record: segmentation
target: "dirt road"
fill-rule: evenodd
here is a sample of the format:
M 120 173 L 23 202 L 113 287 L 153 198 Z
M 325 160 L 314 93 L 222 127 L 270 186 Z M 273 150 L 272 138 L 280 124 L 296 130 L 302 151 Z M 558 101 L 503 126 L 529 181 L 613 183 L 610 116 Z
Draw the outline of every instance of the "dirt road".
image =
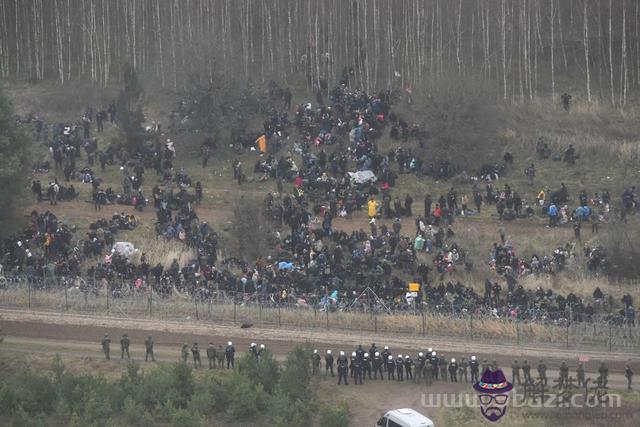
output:
M 37 369 L 48 369 L 54 354 L 59 354 L 70 369 L 82 372 L 88 370 L 117 378 L 127 365 L 120 360 L 119 337 L 126 332 L 131 338 L 131 357 L 139 361 L 144 360 L 144 339 L 150 334 L 154 336 L 156 361 L 165 362 L 178 361 L 182 343 L 198 342 L 204 348 L 211 342 L 224 345 L 231 339 L 239 352 L 244 353 L 251 342 L 264 343 L 281 361 L 286 352 L 299 343 L 309 341 L 323 353 L 330 347 L 336 354 L 339 350 L 352 351 L 359 342 L 366 348 L 375 341 L 380 349 L 387 344 L 394 354 L 414 354 L 431 346 L 440 354 L 450 358 L 476 354 L 479 360 L 496 360 L 509 377 L 511 372 L 510 366 L 513 359 L 527 359 L 534 367 L 542 356 L 549 367 L 548 374 L 551 384 L 558 375 L 557 368 L 561 360 L 567 360 L 573 377 L 578 356 L 588 357 L 590 361 L 586 364 L 587 376 L 595 379 L 600 360 L 606 360 L 610 372 L 609 385 L 614 389 L 626 389 L 626 381 L 622 374 L 625 361 L 631 360 L 636 372 L 640 370 L 640 355 L 626 353 L 586 352 L 528 347 L 505 346 L 495 343 L 485 343 L 471 348 L 467 342 L 404 336 L 392 338 L 388 336 L 331 331 L 324 332 L 283 329 L 257 328 L 242 329 L 233 325 L 198 322 L 124 318 L 5 309 L 0 309 L 0 327 L 4 340 L 0 348 L 0 370 L 15 369 L 25 363 Z M 316 386 L 324 402 L 348 402 L 355 425 L 373 425 L 385 410 L 403 407 L 412 407 L 431 417 L 440 417 L 444 408 L 426 405 L 424 401 L 435 393 L 474 394 L 470 383 L 435 382 L 433 388 L 411 382 L 365 381 L 366 388 L 337 386 L 335 378 L 321 374 Z M 105 332 L 112 337 L 112 360 L 105 363 L 99 341 Z M 567 426 L 604 425 L 599 422 L 585 423 L 583 418 L 574 419 L 565 413 L 563 420 Z M 637 414 L 617 424 L 621 426 L 632 425 Z M 551 408 L 544 413 L 556 419 L 557 410 Z M 141 362 L 143 368 L 153 364 Z M 637 411 L 636 407 L 627 409 Z
M 542 357 L 550 370 L 549 377 L 556 377 L 554 371 L 564 359 L 573 370 L 579 357 L 588 358 L 586 369 L 594 378 L 600 362 L 605 360 L 610 370 L 612 382 L 622 386 L 624 365 L 628 360 L 637 367 L 640 362 L 640 355 L 636 353 L 585 351 L 576 352 L 570 349 L 544 349 L 526 346 L 507 346 L 496 343 L 473 344 L 473 348 L 463 340 L 403 336 L 395 337 L 338 331 L 275 329 L 260 327 L 242 329 L 237 326 L 199 322 L 164 321 L 155 319 L 138 319 L 4 309 L 0 309 L 0 326 L 6 338 L 5 347 L 55 353 L 56 349 L 100 358 L 99 340 L 104 333 L 109 333 L 115 344 L 123 333 L 128 333 L 138 350 L 147 335 L 153 334 L 160 360 L 176 360 L 181 343 L 199 342 L 202 347 L 211 342 L 224 345 L 230 339 L 239 351 L 243 351 L 253 342 L 264 343 L 275 355 L 282 355 L 298 344 L 308 341 L 323 352 L 330 347 L 335 352 L 340 350 L 351 351 L 361 342 L 366 349 L 375 341 L 380 349 L 387 344 L 395 354 L 415 354 L 430 347 L 449 358 L 459 359 L 474 354 L 480 359 L 495 360 L 503 367 L 509 367 L 514 359 L 522 360 L 527 359 L 534 367 Z

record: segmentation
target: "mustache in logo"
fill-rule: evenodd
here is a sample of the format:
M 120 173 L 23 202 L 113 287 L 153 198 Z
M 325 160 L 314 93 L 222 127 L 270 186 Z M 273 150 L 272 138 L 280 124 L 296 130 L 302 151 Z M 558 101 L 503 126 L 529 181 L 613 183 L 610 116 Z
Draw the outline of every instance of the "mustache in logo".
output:
M 491 421 L 496 421 L 504 415 L 504 409 L 498 407 L 492 406 L 490 407 L 485 408 L 487 409 L 482 408 L 482 412 L 485 417 Z

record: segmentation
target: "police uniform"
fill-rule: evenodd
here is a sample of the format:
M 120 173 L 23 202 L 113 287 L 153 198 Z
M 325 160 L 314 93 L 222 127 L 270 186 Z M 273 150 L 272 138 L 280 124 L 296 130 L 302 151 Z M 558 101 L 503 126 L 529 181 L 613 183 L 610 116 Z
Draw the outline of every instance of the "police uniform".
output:
M 474 383 L 478 382 L 479 370 L 479 365 L 474 355 L 472 358 L 469 364 L 470 371 L 471 377 L 471 382 Z
M 393 360 L 393 356 L 389 355 L 385 363 L 388 376 L 388 380 L 396 379 L 395 378 L 395 361 Z
M 362 376 L 364 380 L 367 376 L 370 381 L 372 379 L 371 374 L 371 360 L 369 354 L 370 353 L 365 353 L 363 358 L 362 361 Z
M 182 361 L 185 363 L 187 363 L 189 356 L 189 349 L 188 344 L 184 343 L 182 347 L 181 354 Z
M 513 364 L 512 365 L 512 384 L 516 385 L 516 382 L 519 386 L 521 384 L 520 371 L 520 365 L 518 361 L 519 360 L 514 360 Z
M 199 348 L 197 343 L 194 343 L 193 348 L 192 346 L 191 350 L 193 357 L 194 364 L 194 368 L 197 368 L 202 366 L 201 361 Z
M 331 350 L 327 350 L 327 352 L 325 358 L 325 377 L 329 371 L 330 371 L 332 378 L 334 375 L 334 358 L 332 354 L 331 355 Z
M 397 380 L 399 381 L 403 381 L 404 379 L 403 375 L 404 369 L 404 361 L 401 355 L 398 355 L 396 362 Z
M 406 378 L 407 380 L 412 379 L 413 379 L 413 369 L 412 371 L 413 361 L 408 354 L 405 356 L 404 365 Z
M 373 359 L 373 363 L 374 379 L 377 379 L 378 374 L 380 375 L 380 379 L 383 380 L 384 379 L 383 374 L 383 366 L 385 363 L 379 352 L 375 352 L 374 355 Z
M 540 361 L 537 368 L 539 376 L 543 385 L 547 386 L 546 366 L 541 359 Z
M 146 349 L 145 357 L 145 361 L 149 361 L 148 360 L 150 356 L 152 361 L 155 361 L 154 353 L 153 350 L 154 346 L 154 342 L 152 338 L 152 336 L 148 336 L 147 340 L 145 340 L 145 351 Z
M 577 368 L 576 371 L 576 375 L 577 385 L 580 387 L 585 386 L 585 373 L 584 368 L 582 363 L 579 363 Z
M 338 385 L 340 385 L 344 379 L 344 385 L 348 385 L 348 376 L 347 376 L 349 368 L 348 367 L 349 362 L 348 361 L 347 357 L 345 356 L 343 352 L 341 352 L 340 356 L 339 356 L 337 361 L 339 378 Z
M 424 353 L 420 352 L 417 357 L 416 360 L 415 379 L 418 384 L 423 377 L 424 377 L 424 372 L 423 372 L 425 364 L 426 359 L 423 354 Z
M 234 367 L 235 351 L 235 349 L 231 341 L 229 341 L 227 346 L 225 349 L 225 354 L 227 365 L 227 369 L 233 369 Z
M 451 362 L 448 367 L 450 379 L 451 382 L 458 382 L 457 374 L 458 370 L 458 365 L 455 359 L 451 359 Z
M 440 372 L 441 380 L 446 382 L 447 380 L 447 367 L 448 363 L 442 354 L 439 359 Z
M 320 356 L 317 349 L 314 349 L 312 356 L 312 375 L 316 375 L 318 373 L 320 364 Z
M 127 358 L 128 359 L 130 359 L 129 348 L 130 344 L 130 340 L 127 335 L 128 334 L 124 334 L 121 339 L 120 341 L 121 347 L 121 359 L 123 359 L 126 352 Z
M 523 375 L 525 383 L 527 383 L 531 381 L 530 370 L 531 367 L 530 366 L 527 361 L 528 360 L 524 360 L 522 367 Z
M 465 358 L 462 358 L 460 363 L 459 366 L 459 379 L 461 383 L 464 380 L 465 383 L 469 382 L 468 381 L 468 365 L 469 365 Z
M 434 380 L 438 380 L 439 378 L 439 370 L 438 368 L 439 364 L 439 360 L 437 355 L 433 352 L 430 360 L 431 366 L 432 379 Z
M 101 341 L 102 349 L 105 355 L 106 360 L 110 360 L 110 344 L 111 340 L 107 334 L 105 334 L 105 335 Z
M 355 356 L 355 360 L 352 361 L 353 371 L 353 375 L 355 383 L 357 386 L 358 384 L 362 385 L 362 359 L 358 357 L 356 352 L 354 352 Z
M 216 362 L 215 360 L 217 355 L 217 351 L 214 345 L 210 342 L 208 347 L 206 351 L 209 365 L 209 369 L 213 369 L 215 366 Z
M 568 383 L 568 373 L 569 369 L 566 363 L 566 362 L 563 361 L 560 367 L 560 378 L 559 384 L 561 385 L 565 385 L 565 387 Z

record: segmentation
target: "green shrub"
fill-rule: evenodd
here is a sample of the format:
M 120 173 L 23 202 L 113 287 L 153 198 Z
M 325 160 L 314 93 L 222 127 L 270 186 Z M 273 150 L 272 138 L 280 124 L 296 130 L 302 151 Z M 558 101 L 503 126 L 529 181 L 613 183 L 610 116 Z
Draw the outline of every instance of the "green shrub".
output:
M 167 367 L 163 366 L 153 370 L 141 378 L 139 385 L 137 387 L 136 400 L 141 403 L 150 411 L 159 404 L 166 405 L 171 401 L 173 406 L 180 408 L 186 408 L 189 401 L 193 395 L 194 385 L 193 372 L 189 367 L 181 363 L 175 363 Z
M 158 405 L 163 405 L 170 399 L 169 396 L 172 390 L 172 380 L 170 375 L 164 367 L 160 367 L 147 372 L 146 372 L 136 390 L 135 400 L 140 403 L 148 410 L 152 410 Z
M 48 414 L 54 411 L 57 405 L 57 396 L 54 384 L 48 377 L 32 373 L 28 371 L 21 371 L 10 377 L 5 379 L 0 386 L 0 413 L 7 414 L 16 414 L 20 409 L 30 415 L 44 413 Z
M 56 384 L 59 384 L 61 380 L 62 376 L 66 370 L 66 368 L 59 354 L 55 354 L 51 367 L 54 374 L 54 380 Z
M 172 416 L 171 421 L 172 426 L 179 427 L 197 427 L 204 426 L 207 424 L 203 416 L 199 413 L 184 409 L 177 409 Z
M 241 373 L 249 378 L 252 383 L 261 385 L 266 392 L 270 394 L 274 392 L 278 384 L 279 378 L 279 365 L 278 363 L 270 352 L 265 352 L 258 361 L 252 354 L 245 354 L 239 361 L 238 366 Z
M 130 361 L 127 365 L 125 372 L 123 372 L 120 378 L 109 390 L 110 392 L 108 397 L 114 411 L 123 411 L 124 409 L 125 402 L 129 397 L 139 403 L 136 399 L 138 386 L 139 387 L 143 377 L 139 369 L 139 364 L 134 361 Z
M 311 373 L 310 372 L 310 360 L 309 355 L 311 352 L 303 346 L 298 346 L 288 354 L 280 378 L 279 386 L 281 391 L 293 400 L 297 399 L 305 401 L 310 399 L 312 392 L 310 386 Z
M 187 409 L 191 411 L 197 412 L 203 414 L 210 414 L 214 412 L 214 400 L 210 391 L 210 390 L 204 387 L 198 387 L 192 397 L 190 401 Z
M 215 412 L 220 412 L 225 410 L 229 403 L 230 397 L 226 388 L 226 382 L 220 379 L 213 378 L 210 383 L 208 388 L 212 401 L 212 407 Z
M 45 419 L 41 413 L 35 416 L 29 414 L 25 412 L 22 408 L 18 408 L 17 415 L 13 422 L 13 426 L 18 427 L 46 427 Z
M 186 407 L 194 392 L 194 383 L 193 372 L 191 368 L 185 364 L 181 363 L 174 363 L 171 370 L 174 389 L 175 388 L 178 399 L 174 400 L 174 404 L 181 408 L 186 408 Z
M 82 419 L 87 425 L 104 426 L 112 413 L 108 400 L 104 399 L 102 395 L 99 395 L 95 389 L 91 389 L 87 397 L 84 406 L 84 411 L 82 415 Z
M 156 424 L 153 417 L 149 414 L 150 413 L 145 411 L 141 416 L 138 422 L 138 426 L 143 427 L 151 427 L 155 425 Z
M 234 420 L 253 419 L 266 409 L 268 403 L 267 394 L 263 389 L 261 385 L 255 385 L 250 382 L 248 378 L 240 374 L 234 374 L 225 381 L 229 396 L 229 400 L 226 410 L 227 414 Z
M 133 399 L 130 395 L 124 402 L 123 410 L 124 418 L 129 425 L 136 426 L 148 425 L 149 417 L 147 412 L 146 414 L 144 407 Z M 147 414 L 147 417 L 142 416 Z
M 52 361 L 52 377 L 25 371 L 9 375 L 0 385 L 0 413 L 9 415 L 10 424 L 24 425 L 63 424 L 74 426 L 94 426 L 109 427 L 118 425 L 150 426 L 158 423 L 186 426 L 204 426 L 207 416 L 219 416 L 225 414 L 229 421 L 248 421 L 266 415 L 271 424 L 277 426 L 296 426 L 309 424 L 316 409 L 310 384 L 309 350 L 299 346 L 288 355 L 283 370 L 268 352 L 259 362 L 249 356 L 241 360 L 239 371 L 227 374 L 211 373 L 196 381 L 192 370 L 184 364 L 161 365 L 143 374 L 136 363 L 130 363 L 117 381 L 109 382 L 101 375 L 86 374 L 78 375 L 67 371 L 59 355 Z M 333 418 L 348 417 L 347 411 L 336 410 Z
M 343 402 L 337 405 L 323 405 L 320 417 L 320 427 L 345 427 L 349 426 L 351 416 L 348 405 Z
M 285 394 L 278 392 L 271 397 L 269 404 L 269 415 L 273 425 L 281 427 L 295 427 L 308 424 L 312 417 L 313 410 L 311 401 L 292 400 Z
M 105 411 L 110 412 L 109 391 L 113 386 L 107 382 L 103 376 L 96 376 L 89 374 L 78 376 L 68 372 L 64 372 L 61 377 L 59 387 L 60 398 L 67 404 L 72 412 L 77 414 L 82 417 L 89 416 L 90 419 L 95 415 L 96 417 Z

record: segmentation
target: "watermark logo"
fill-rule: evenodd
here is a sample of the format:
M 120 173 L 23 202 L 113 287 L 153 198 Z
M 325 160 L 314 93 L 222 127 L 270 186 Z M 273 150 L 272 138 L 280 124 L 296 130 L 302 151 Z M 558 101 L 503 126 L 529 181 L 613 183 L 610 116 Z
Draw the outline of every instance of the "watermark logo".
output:
M 496 422 L 506 414 L 509 395 L 507 394 L 513 389 L 513 385 L 507 381 L 503 372 L 501 369 L 492 370 L 486 369 L 483 373 L 481 379 L 473 385 L 474 389 L 478 392 L 478 396 L 480 403 L 480 409 L 483 416 L 488 420 L 492 422 Z

